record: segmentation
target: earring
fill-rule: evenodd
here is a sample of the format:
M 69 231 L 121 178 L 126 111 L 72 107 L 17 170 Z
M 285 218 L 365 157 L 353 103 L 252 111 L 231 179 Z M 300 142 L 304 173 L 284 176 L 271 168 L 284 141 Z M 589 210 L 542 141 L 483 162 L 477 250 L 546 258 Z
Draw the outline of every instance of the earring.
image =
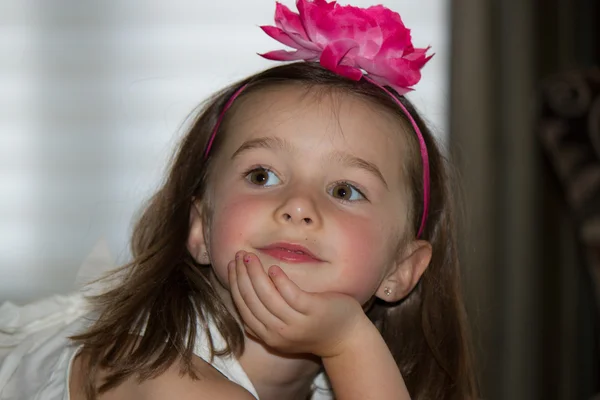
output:
M 200 258 L 201 262 L 199 263 L 207 265 L 210 264 L 210 259 L 207 251 L 203 251 L 201 254 Z
M 386 296 L 390 296 L 392 292 L 392 290 L 390 288 L 386 287 L 384 289 L 384 293 Z

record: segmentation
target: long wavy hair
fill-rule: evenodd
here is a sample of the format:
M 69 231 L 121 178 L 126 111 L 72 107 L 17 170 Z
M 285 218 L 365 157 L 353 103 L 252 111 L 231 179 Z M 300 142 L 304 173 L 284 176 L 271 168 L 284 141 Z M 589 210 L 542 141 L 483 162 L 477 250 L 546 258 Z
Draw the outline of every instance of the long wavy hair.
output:
M 212 162 L 227 134 L 227 119 L 234 109 L 227 111 L 208 158 L 203 155 L 211 133 L 228 99 L 243 85 L 247 85 L 239 98 L 279 85 L 299 84 L 309 89 L 329 89 L 359 96 L 373 105 L 397 116 L 399 123 L 398 133 L 406 136 L 410 155 L 402 172 L 407 175 L 412 197 L 407 238 L 415 237 L 423 207 L 422 163 L 417 140 L 407 118 L 390 96 L 374 85 L 364 80 L 356 82 L 333 73 L 314 63 L 301 62 L 277 66 L 242 80 L 217 93 L 206 102 L 178 147 L 163 185 L 145 206 L 135 226 L 131 241 L 132 261 L 122 267 L 123 277 L 119 285 L 92 300 L 98 317 L 85 332 L 72 339 L 82 345 L 86 355 L 85 367 L 89 369 L 86 393 L 90 400 L 133 376 L 142 381 L 159 375 L 176 362 L 180 363 L 181 372 L 197 379 L 193 364 L 193 351 L 198 328 L 207 331 L 207 314 L 211 317 L 228 345 L 218 350 L 209 342 L 213 355 L 242 354 L 244 347 L 244 334 L 211 285 L 208 276 L 210 266 L 199 265 L 189 253 L 186 246 L 193 198 L 203 198 Z M 427 126 L 407 99 L 388 88 L 407 108 L 422 132 L 428 149 L 431 175 L 430 212 L 421 239 L 429 241 L 433 249 L 431 261 L 414 290 L 401 302 L 392 304 L 374 300 L 367 313 L 381 333 L 395 359 L 413 399 L 476 399 L 477 392 L 470 338 L 460 285 L 450 167 Z M 108 376 L 97 386 L 95 376 L 102 368 L 109 371 Z

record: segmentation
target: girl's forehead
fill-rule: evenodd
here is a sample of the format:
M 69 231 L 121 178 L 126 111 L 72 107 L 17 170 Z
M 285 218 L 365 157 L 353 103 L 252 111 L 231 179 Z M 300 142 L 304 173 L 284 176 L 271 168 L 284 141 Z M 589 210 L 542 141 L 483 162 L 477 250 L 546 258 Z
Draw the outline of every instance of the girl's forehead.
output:
M 307 89 L 296 85 L 287 85 L 260 90 L 243 97 L 230 111 L 225 142 L 226 152 L 232 152 L 248 140 L 272 137 L 281 139 L 287 144 L 291 144 L 300 151 L 309 151 L 313 154 L 337 152 L 350 153 L 375 160 L 380 164 L 391 164 L 384 167 L 395 168 L 406 152 L 405 128 L 399 120 L 373 103 L 356 95 L 335 90 L 324 90 L 320 88 Z

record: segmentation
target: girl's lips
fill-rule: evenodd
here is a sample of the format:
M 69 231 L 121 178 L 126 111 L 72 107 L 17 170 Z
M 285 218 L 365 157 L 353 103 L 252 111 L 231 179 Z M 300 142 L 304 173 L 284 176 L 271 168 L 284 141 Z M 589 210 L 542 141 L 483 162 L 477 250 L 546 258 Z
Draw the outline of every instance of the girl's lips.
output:
M 263 248 L 257 249 L 260 251 L 272 257 L 288 263 L 312 263 L 321 262 L 323 261 L 314 255 L 306 248 L 302 246 L 286 243 L 275 243 Z

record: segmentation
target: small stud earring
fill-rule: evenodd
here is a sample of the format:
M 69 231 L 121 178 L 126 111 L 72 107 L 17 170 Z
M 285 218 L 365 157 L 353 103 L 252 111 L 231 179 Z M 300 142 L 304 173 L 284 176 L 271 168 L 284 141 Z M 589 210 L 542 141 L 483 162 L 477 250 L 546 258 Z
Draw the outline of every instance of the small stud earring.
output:
M 392 292 L 390 288 L 386 287 L 384 289 L 384 293 L 386 296 L 390 296 Z
M 202 263 L 206 263 L 206 264 L 210 263 L 210 261 L 209 256 L 207 251 L 203 251 L 201 254 L 201 257 Z

